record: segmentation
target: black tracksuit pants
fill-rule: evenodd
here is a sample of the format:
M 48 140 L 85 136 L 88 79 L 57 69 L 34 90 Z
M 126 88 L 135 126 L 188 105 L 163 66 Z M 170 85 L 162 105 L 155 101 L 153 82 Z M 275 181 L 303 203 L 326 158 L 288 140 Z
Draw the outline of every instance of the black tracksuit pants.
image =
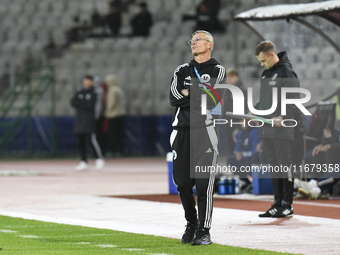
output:
M 86 150 L 87 144 L 87 140 L 90 140 L 91 142 L 91 147 L 93 148 L 95 155 L 96 159 L 103 158 L 103 156 L 101 150 L 96 138 L 96 134 L 94 133 L 79 133 L 77 134 L 78 144 L 80 155 L 81 161 L 83 161 L 87 162 L 87 148 Z
M 120 117 L 110 118 L 109 121 L 108 126 L 109 140 L 110 144 L 109 146 L 109 150 L 114 153 L 123 153 L 123 144 L 124 132 L 123 128 L 125 117 L 126 116 L 118 116 Z
M 291 151 L 292 141 L 285 139 L 273 139 L 263 138 L 263 147 L 265 155 L 267 159 L 268 164 L 272 166 L 286 166 L 290 167 L 292 163 L 291 155 Z M 293 202 L 293 192 L 294 184 L 292 174 L 291 172 L 285 173 L 277 173 L 271 174 L 274 193 L 274 205 L 279 206 L 289 207 Z
M 195 130 L 174 130 L 171 135 L 171 144 L 173 152 L 173 178 L 178 190 L 180 199 L 184 209 L 187 222 L 192 223 L 199 222 L 199 228 L 206 228 L 210 229 L 212 220 L 213 198 L 214 181 L 215 173 L 205 172 L 207 173 L 195 173 L 195 166 L 216 166 L 217 156 L 217 151 L 213 148 L 211 140 L 211 135 L 209 135 L 206 128 Z M 193 191 L 193 185 L 196 185 L 197 200 L 198 208 L 198 220 L 197 217 L 197 212 L 195 206 L 196 203 Z M 192 137 L 191 146 L 190 143 L 190 136 L 197 132 L 200 136 L 196 139 Z

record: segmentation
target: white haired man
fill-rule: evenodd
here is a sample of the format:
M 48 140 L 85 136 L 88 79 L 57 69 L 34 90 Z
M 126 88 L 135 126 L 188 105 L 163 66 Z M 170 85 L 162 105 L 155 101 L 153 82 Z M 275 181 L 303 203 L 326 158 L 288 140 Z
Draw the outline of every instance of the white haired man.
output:
M 186 230 L 182 237 L 181 243 L 190 243 L 193 245 L 202 245 L 211 244 L 210 235 L 209 231 L 211 226 L 213 201 L 214 173 L 207 173 L 200 175 L 195 175 L 195 166 L 215 166 L 218 153 L 218 147 L 217 132 L 211 123 L 214 117 L 211 111 L 214 105 L 211 97 L 207 96 L 207 115 L 201 114 L 201 96 L 208 91 L 212 96 L 216 90 L 212 87 L 221 82 L 225 82 L 225 68 L 218 63 L 214 58 L 211 58 L 214 42 L 212 35 L 208 31 L 199 30 L 192 34 L 192 39 L 188 41 L 194 58 L 188 63 L 180 65 L 175 69 L 170 88 L 170 104 L 175 107 L 172 125 L 174 129 L 171 135 L 170 140 L 173 152 L 173 178 L 177 188 L 185 213 L 185 218 L 187 222 Z M 198 216 L 195 206 L 195 199 L 193 191 L 193 186 L 196 186 L 198 210 Z

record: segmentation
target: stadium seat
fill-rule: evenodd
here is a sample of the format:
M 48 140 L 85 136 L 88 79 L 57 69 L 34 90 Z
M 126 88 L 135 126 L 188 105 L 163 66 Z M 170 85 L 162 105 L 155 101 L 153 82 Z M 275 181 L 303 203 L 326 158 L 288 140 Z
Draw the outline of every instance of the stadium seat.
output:
M 12 16 L 7 14 L 3 20 L 2 26 L 6 29 L 10 30 L 16 26 L 15 21 L 12 17 Z
M 319 63 L 320 61 L 319 57 L 320 53 L 321 50 L 319 48 L 315 47 L 311 47 L 306 50 L 306 59 L 307 63 Z
M 106 1 L 95 1 L 95 6 L 97 10 L 100 14 L 107 14 L 108 12 L 108 2 Z
M 47 13 L 49 13 L 52 9 L 51 1 L 47 0 L 43 0 L 45 1 L 40 1 L 38 4 L 39 13 L 40 12 Z
M 190 38 L 192 33 L 194 32 L 196 22 L 194 21 L 186 21 L 185 23 L 184 21 L 180 27 L 180 32 L 182 35 L 186 35 Z
M 66 6 L 65 1 L 60 0 L 58 1 L 53 1 L 52 4 L 52 9 L 54 13 L 63 14 L 61 13 L 65 10 Z
M 293 63 L 294 70 L 299 78 L 300 79 L 305 79 L 307 76 L 306 69 L 304 64 L 296 64 L 294 65 Z
M 323 65 L 327 67 L 325 68 L 323 68 L 322 71 L 322 78 L 327 79 L 338 79 L 339 77 L 339 75 L 338 70 L 339 72 L 338 62 L 333 62 L 331 63 L 326 64 L 328 65 Z
M 158 38 L 153 37 L 149 36 L 144 42 L 143 48 L 146 50 L 155 50 L 157 47 L 159 42 Z
M 157 13 L 161 10 L 163 1 L 157 0 L 148 0 L 148 7 L 149 11 L 153 14 L 153 13 Z
M 45 30 L 47 29 L 44 25 L 44 24 L 46 20 L 46 16 L 44 13 L 39 15 L 34 15 L 32 18 L 32 22 L 31 24 L 32 28 L 37 29 L 35 30 L 40 30 L 41 28 L 45 28 Z
M 113 42 L 112 40 L 113 45 L 113 49 L 116 51 L 117 50 L 122 50 L 127 49 L 130 42 L 131 41 L 127 38 L 117 38 L 116 40 L 115 38 Z
M 16 1 L 12 1 L 10 4 L 8 9 L 12 16 L 16 16 L 21 14 L 19 13 L 21 13 L 23 8 L 21 7 L 23 6 L 22 3 Z
M 66 40 L 65 31 L 61 29 L 55 29 L 53 32 L 53 38 L 55 43 L 59 46 L 63 46 L 66 42 Z
M 323 47 L 321 53 L 319 55 L 321 59 L 321 63 L 325 66 L 326 66 L 335 62 L 335 57 L 337 54 L 334 48 L 330 47 Z
M 165 28 L 167 27 L 167 23 L 165 22 L 160 22 L 156 24 L 154 24 L 151 28 L 151 32 L 150 30 L 151 35 L 157 38 L 160 38 L 165 35 Z
M 144 43 L 146 39 L 141 37 L 132 37 L 129 41 L 128 45 L 128 49 L 134 50 L 139 49 L 141 49 L 142 48 Z
M 37 2 L 31 2 L 29 3 L 25 3 L 23 6 L 23 10 L 24 16 L 31 17 L 32 17 L 33 13 L 34 15 L 38 7 L 37 6 Z
M 183 49 L 190 50 L 190 46 L 188 45 L 188 41 L 191 37 L 191 34 L 190 33 L 186 35 L 185 34 L 180 36 L 175 40 L 173 45 L 175 49 Z
M 80 9 L 82 13 L 86 13 L 87 14 L 92 13 L 95 8 L 95 6 L 93 2 L 89 1 L 82 1 L 80 5 Z

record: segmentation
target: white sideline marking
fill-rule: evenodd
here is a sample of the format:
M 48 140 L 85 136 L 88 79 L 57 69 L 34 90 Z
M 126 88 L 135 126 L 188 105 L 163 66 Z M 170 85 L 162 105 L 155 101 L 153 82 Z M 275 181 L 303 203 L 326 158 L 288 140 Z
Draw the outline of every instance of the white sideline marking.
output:
M 7 233 L 15 233 L 19 231 L 8 230 L 4 230 L 0 229 L 0 232 Z
M 100 236 L 109 235 L 107 234 L 89 234 L 85 235 L 81 235 L 67 236 L 63 236 L 66 237 L 79 237 L 94 236 Z
M 111 235 L 115 235 L 113 234 L 89 234 L 87 235 L 79 235 L 67 236 L 69 235 L 65 236 L 59 236 L 57 237 L 64 238 L 66 237 L 67 238 L 79 237 L 83 237 L 98 236 Z M 55 236 L 44 236 L 44 238 L 55 238 Z
M 170 255 L 172 254 L 162 253 L 147 253 L 147 255 Z
M 340 205 L 334 204 L 327 204 L 319 203 L 311 202 L 299 201 L 295 201 L 294 200 L 293 205 L 296 204 L 307 205 L 316 206 L 329 207 L 340 208 Z
M 121 250 L 134 251 L 143 251 L 143 249 L 133 248 L 121 248 Z
M 19 235 L 19 237 L 26 238 L 40 238 L 38 236 L 30 235 Z
M 77 244 L 92 244 L 89 242 L 77 242 L 79 243 L 74 243 Z
M 101 245 L 96 245 L 97 247 L 108 248 L 113 248 L 118 247 L 116 245 L 104 244 L 99 244 Z

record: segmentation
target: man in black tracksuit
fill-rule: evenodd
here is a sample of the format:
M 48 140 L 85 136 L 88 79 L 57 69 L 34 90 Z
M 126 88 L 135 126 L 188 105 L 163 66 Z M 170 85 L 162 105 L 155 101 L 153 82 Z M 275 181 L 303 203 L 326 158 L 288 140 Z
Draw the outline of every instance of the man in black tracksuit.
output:
M 87 161 L 86 144 L 86 140 L 90 139 L 92 147 L 94 150 L 96 158 L 96 169 L 99 170 L 103 168 L 105 163 L 103 159 L 102 153 L 96 138 L 95 129 L 95 114 L 96 94 L 95 90 L 93 86 L 93 77 L 90 75 L 86 75 L 83 80 L 84 88 L 79 91 L 77 91 L 71 101 L 71 105 L 76 109 L 76 114 L 74 130 L 77 135 L 80 155 L 81 160 L 80 164 L 76 168 L 76 170 L 80 171 L 88 169 Z
M 172 125 L 174 129 L 171 135 L 170 140 L 173 152 L 173 178 L 178 190 L 180 199 L 184 209 L 187 222 L 187 227 L 181 241 L 183 243 L 190 243 L 194 245 L 207 244 L 211 244 L 209 229 L 211 225 L 213 199 L 214 173 L 210 172 L 195 172 L 196 167 L 201 166 L 215 166 L 218 153 L 218 149 L 217 132 L 213 125 L 213 119 L 217 117 L 212 115 L 210 111 L 216 106 L 210 96 L 207 96 L 207 115 L 201 114 L 201 95 L 209 91 L 214 94 L 211 89 L 216 83 L 225 83 L 225 69 L 213 58 L 211 58 L 211 53 L 213 46 L 213 38 L 210 33 L 202 30 L 198 30 L 192 36 L 192 40 L 189 41 L 194 58 L 190 63 L 186 63 L 181 65 L 176 68 L 171 84 L 170 93 L 170 102 L 172 106 L 176 107 Z M 196 186 L 198 209 L 198 219 L 195 205 L 195 199 L 193 191 L 194 184 Z M 218 89 L 219 95 L 224 93 Z M 216 96 L 215 101 L 218 100 Z
M 271 108 L 272 104 L 273 88 L 277 88 L 277 107 L 275 111 L 267 116 L 261 116 L 270 119 L 276 119 L 274 126 L 266 124 L 261 128 L 259 133 L 263 140 L 263 149 L 269 165 L 272 166 L 285 166 L 290 167 L 292 163 L 291 151 L 294 138 L 294 127 L 286 127 L 282 126 L 282 120 L 287 119 L 292 119 L 296 120 L 300 112 L 296 106 L 291 104 L 287 104 L 286 116 L 281 114 L 281 88 L 292 87 L 300 87 L 296 73 L 292 70 L 292 66 L 285 52 L 276 53 L 275 45 L 269 41 L 264 41 L 259 44 L 256 49 L 255 54 L 261 63 L 261 66 L 265 66 L 266 70 L 262 73 L 261 80 L 260 102 L 254 107 L 259 110 L 267 110 Z M 286 172 L 282 171 L 277 173 L 272 174 L 272 182 L 274 190 L 274 205 L 266 212 L 258 216 L 260 217 L 291 217 L 293 214 L 293 209 L 291 205 L 293 201 L 293 179 L 291 171 Z M 299 98 L 299 93 L 288 93 L 286 98 Z M 294 126 L 293 121 L 287 121 L 286 126 Z

